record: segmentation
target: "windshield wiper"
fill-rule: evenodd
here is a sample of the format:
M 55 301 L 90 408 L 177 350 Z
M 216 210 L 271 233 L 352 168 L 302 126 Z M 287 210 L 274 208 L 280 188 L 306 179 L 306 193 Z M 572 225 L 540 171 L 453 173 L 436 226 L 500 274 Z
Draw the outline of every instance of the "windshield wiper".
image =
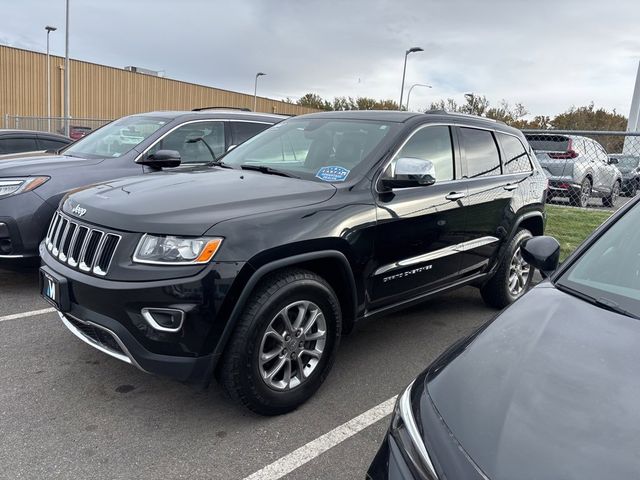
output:
M 227 164 L 220 160 L 215 160 L 217 161 L 213 161 L 207 164 L 207 166 L 215 166 L 223 168 L 233 169 L 233 167 Z
M 633 318 L 640 319 L 640 316 L 633 313 L 620 307 L 618 303 L 612 300 L 602 297 L 597 298 L 562 284 L 556 283 L 555 287 L 566 293 L 570 294 L 601 308 Z
M 290 173 L 281 170 L 275 169 L 271 167 L 260 165 L 242 164 L 244 165 L 240 165 L 240 168 L 246 170 L 253 170 L 258 171 L 262 173 L 282 176 L 286 177 L 299 179 L 300 177 Z

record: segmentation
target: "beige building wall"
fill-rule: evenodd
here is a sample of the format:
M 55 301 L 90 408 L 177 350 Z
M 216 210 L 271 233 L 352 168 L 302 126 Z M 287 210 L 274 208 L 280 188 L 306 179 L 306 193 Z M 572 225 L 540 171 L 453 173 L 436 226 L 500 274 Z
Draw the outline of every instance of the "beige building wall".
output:
M 190 110 L 197 107 L 214 106 L 241 107 L 253 109 L 253 95 L 239 93 L 171 79 L 130 72 L 123 69 L 70 59 L 70 115 L 74 118 L 92 118 L 109 120 L 130 114 L 158 110 Z M 37 116 L 46 116 L 46 54 L 0 45 L 0 126 L 4 115 Z M 63 116 L 64 58 L 51 55 L 50 59 L 51 75 L 51 116 Z M 316 110 L 258 96 L 257 111 L 288 114 L 305 114 Z

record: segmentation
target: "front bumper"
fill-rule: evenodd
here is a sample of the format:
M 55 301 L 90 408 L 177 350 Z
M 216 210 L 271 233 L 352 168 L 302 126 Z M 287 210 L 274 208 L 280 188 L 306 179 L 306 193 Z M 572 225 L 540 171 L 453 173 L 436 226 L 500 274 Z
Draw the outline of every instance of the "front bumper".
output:
M 220 354 L 217 348 L 228 317 L 227 295 L 243 264 L 220 262 L 209 264 L 192 277 L 158 281 L 140 282 L 113 281 L 105 278 L 99 278 L 72 269 L 54 259 L 45 247 L 41 246 L 40 253 L 44 264 L 43 270 L 55 277 L 64 279 L 65 302 L 61 302 L 60 313 L 63 323 L 73 334 L 98 350 L 150 373 L 196 383 L 207 381 Z M 184 320 L 178 331 L 162 331 L 153 326 L 144 316 L 142 311 L 146 308 L 160 309 L 165 308 L 178 309 L 184 312 Z
M 38 245 L 44 236 L 47 228 L 55 209 L 33 192 L 27 192 L 12 196 L 0 198 L 0 258 L 18 258 L 36 256 L 38 252 Z
M 412 472 L 408 464 L 405 460 L 396 441 L 390 433 L 387 434 L 367 472 L 367 480 L 414 480 L 418 478 Z

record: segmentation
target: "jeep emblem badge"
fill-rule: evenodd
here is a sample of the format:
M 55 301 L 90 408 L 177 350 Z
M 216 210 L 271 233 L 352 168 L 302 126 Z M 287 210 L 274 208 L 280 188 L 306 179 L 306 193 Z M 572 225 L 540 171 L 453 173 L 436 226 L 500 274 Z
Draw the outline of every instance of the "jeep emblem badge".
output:
M 77 216 L 81 217 L 86 214 L 87 210 L 84 208 L 83 208 L 78 204 L 72 209 L 72 213 L 76 214 Z

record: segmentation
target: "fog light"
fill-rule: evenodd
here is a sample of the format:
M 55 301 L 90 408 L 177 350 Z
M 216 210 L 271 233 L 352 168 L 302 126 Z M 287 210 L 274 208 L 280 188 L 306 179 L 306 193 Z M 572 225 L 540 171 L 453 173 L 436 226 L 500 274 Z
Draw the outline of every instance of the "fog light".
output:
M 166 308 L 144 308 L 140 311 L 143 317 L 151 327 L 158 331 L 167 332 L 176 332 L 181 329 L 184 321 L 185 313 L 184 311 L 178 309 Z
M 11 253 L 13 249 L 12 245 L 12 241 L 9 239 L 0 239 L 0 254 L 11 254 Z

